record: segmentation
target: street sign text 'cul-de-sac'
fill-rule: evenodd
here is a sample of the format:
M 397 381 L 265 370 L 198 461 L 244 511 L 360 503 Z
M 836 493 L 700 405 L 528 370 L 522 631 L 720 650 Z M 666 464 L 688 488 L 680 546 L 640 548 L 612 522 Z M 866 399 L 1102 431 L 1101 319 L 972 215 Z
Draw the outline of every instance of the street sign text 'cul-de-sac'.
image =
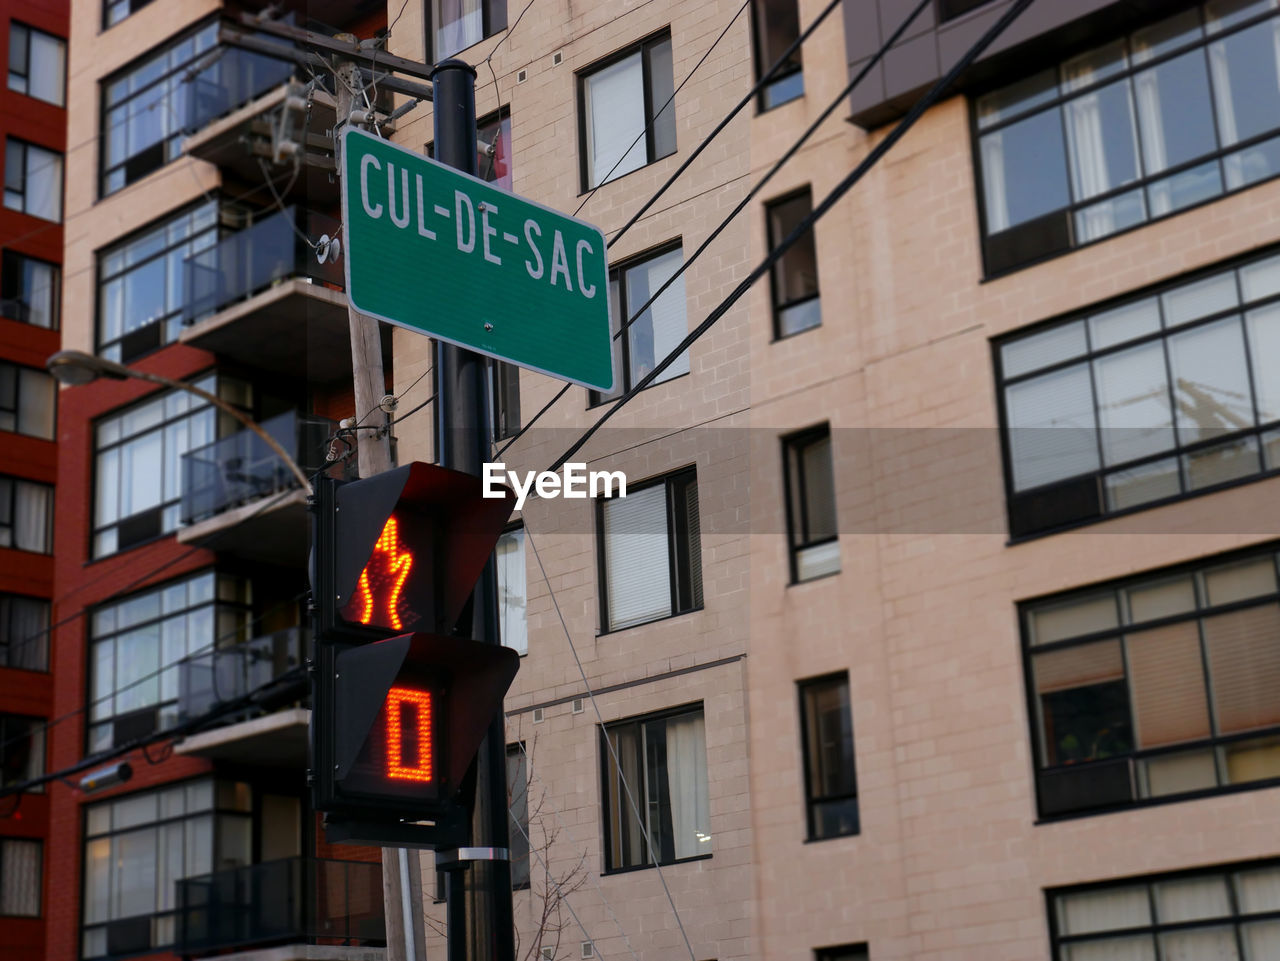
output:
M 349 300 L 359 312 L 527 368 L 606 392 L 614 388 L 605 239 L 598 228 L 517 196 L 365 132 L 348 127 L 342 141 L 342 213 L 346 236 L 346 281 Z

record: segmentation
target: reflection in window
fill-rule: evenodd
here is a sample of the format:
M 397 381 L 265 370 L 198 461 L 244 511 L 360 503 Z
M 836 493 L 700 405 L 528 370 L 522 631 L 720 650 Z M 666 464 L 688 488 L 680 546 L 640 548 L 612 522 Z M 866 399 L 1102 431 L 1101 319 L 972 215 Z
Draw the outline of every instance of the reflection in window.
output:
M 856 834 L 859 830 L 859 821 L 853 735 L 849 699 L 848 674 L 843 673 L 832 677 L 802 682 L 799 686 L 802 713 L 805 783 L 809 839 L 814 840 Z
M 988 272 L 998 272 L 1174 212 L 1280 173 L 1280 72 L 1279 17 L 1268 4 L 1216 1 L 1175 15 L 979 98 L 976 103 Z
M 506 764 L 508 807 L 511 824 L 509 832 L 512 887 L 518 889 L 530 887 L 529 783 L 525 748 L 523 744 L 517 743 L 506 747 Z
M 1280 602 L 1275 551 L 1203 563 L 1194 568 L 1156 574 L 1023 607 L 1023 633 L 1033 695 L 1040 809 L 1044 816 L 1125 806 L 1141 799 L 1185 794 L 1280 777 L 1280 707 L 1273 694 L 1280 686 Z
M 177 723 L 180 664 L 193 655 L 248 640 L 250 591 L 247 581 L 207 571 L 97 608 L 92 615 L 90 635 L 90 668 L 89 751 L 96 752 Z
M 11 21 L 8 72 L 8 89 L 59 106 L 65 105 L 66 47 L 65 40 L 28 26 Z
M 162 345 L 176 341 L 181 329 L 186 291 L 184 287 L 184 262 L 196 253 L 213 247 L 218 239 L 218 206 L 207 201 L 148 228 L 136 236 L 103 251 L 98 258 L 98 352 L 107 359 L 125 363 Z
M 522 655 L 528 652 L 527 600 L 525 557 L 524 547 L 525 533 L 522 527 L 502 533 L 495 548 L 499 601 L 499 637 L 503 645 L 512 648 Z
M 217 42 L 218 24 L 212 21 L 151 54 L 142 62 L 102 82 L 101 195 L 105 197 L 167 164 L 181 153 L 182 130 L 187 114 L 187 104 L 193 89 L 188 77 L 198 58 L 210 52 Z
M 710 855 L 712 851 L 704 716 L 700 706 L 690 711 L 608 725 L 602 733 L 607 742 L 602 748 L 605 783 L 604 797 L 606 844 L 606 871 L 660 864 Z
M 791 580 L 795 583 L 838 572 L 840 568 L 840 557 L 830 430 L 825 426 L 784 438 L 785 473 L 788 526 L 791 549 Z
M 1251 262 L 1001 342 L 998 347 L 1011 486 L 1011 531 L 1019 536 L 1210 488 L 1280 468 L 1280 378 L 1270 360 L 1280 348 L 1280 257 L 1270 255 Z
M 584 189 L 591 189 L 676 152 L 673 62 L 671 37 L 664 36 L 644 42 L 640 48 L 604 66 L 580 76 L 580 103 L 583 116 L 582 128 L 585 139 L 582 152 Z
M 752 0 L 752 23 L 755 46 L 756 76 L 758 80 L 779 60 L 787 49 L 800 37 L 799 13 L 797 0 Z M 767 110 L 802 96 L 804 92 L 801 53 L 801 47 L 797 47 L 772 74 L 769 82 L 760 93 L 760 109 Z
M 611 269 L 609 299 L 613 332 L 614 391 L 609 394 L 590 391 L 591 404 L 596 404 L 620 395 L 653 370 L 688 334 L 686 311 L 684 275 L 675 276 L 682 265 L 682 249 L 678 246 L 656 254 L 646 255 Z M 654 385 L 690 371 L 687 349 L 656 378 Z M 647 301 L 674 277 L 674 281 L 646 308 Z M 627 332 L 617 336 L 625 323 Z

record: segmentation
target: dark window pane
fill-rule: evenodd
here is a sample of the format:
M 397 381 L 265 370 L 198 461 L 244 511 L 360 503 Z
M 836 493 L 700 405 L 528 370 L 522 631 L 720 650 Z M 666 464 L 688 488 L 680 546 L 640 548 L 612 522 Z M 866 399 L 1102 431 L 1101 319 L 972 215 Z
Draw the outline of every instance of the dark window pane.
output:
M 1060 111 L 1054 108 L 982 137 L 980 144 L 984 182 L 984 194 L 988 233 L 995 233 L 1066 206 L 1069 201 L 1065 149 Z
M 1148 174 L 1155 173 L 1211 152 L 1217 147 L 1203 51 L 1195 50 L 1134 76 L 1134 84 L 1145 165 Z
M 859 833 L 859 825 L 853 736 L 847 674 L 836 677 L 804 683 L 800 687 L 805 753 L 806 795 L 809 811 L 809 836 L 814 839 Z
M 819 290 L 814 234 L 810 228 L 773 267 L 772 272 L 776 335 L 782 337 L 821 324 L 820 308 L 815 299 Z M 799 195 L 767 206 L 770 246 L 775 247 L 788 237 L 812 210 L 810 192 Z
M 650 161 L 660 159 L 676 151 L 676 127 L 675 104 L 673 99 L 674 85 L 672 44 L 670 39 L 665 39 L 654 44 L 648 51 L 651 88 L 649 92 L 651 108 L 655 115 L 651 118 L 652 126 L 653 152 Z

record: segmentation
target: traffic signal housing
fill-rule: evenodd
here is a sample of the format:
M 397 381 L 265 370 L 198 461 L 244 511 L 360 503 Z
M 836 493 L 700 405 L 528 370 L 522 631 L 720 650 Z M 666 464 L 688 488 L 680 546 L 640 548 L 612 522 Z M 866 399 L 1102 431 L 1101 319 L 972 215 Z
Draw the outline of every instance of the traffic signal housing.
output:
M 470 804 L 468 770 L 518 668 L 519 657 L 512 649 L 452 635 L 514 506 L 514 494 L 485 498 L 478 477 L 423 463 L 415 463 L 365 480 L 343 483 L 323 479 L 317 490 L 312 576 L 316 615 L 312 731 L 313 791 L 315 807 L 325 813 L 330 840 L 430 846 L 456 844 Z

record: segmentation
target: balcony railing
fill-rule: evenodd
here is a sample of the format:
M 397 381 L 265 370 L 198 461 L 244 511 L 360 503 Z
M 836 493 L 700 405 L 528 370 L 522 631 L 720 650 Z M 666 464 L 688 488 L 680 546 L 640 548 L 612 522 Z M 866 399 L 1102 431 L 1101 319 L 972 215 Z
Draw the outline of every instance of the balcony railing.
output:
M 189 524 L 297 485 L 293 473 L 255 432 L 244 430 L 182 455 L 181 523 Z M 262 428 L 281 445 L 308 475 L 323 467 L 327 442 L 337 425 L 328 419 L 288 412 L 261 423 Z
M 321 265 L 303 238 L 319 238 L 321 234 L 336 235 L 338 224 L 331 218 L 291 206 L 225 238 L 217 244 L 190 257 L 184 263 L 184 293 L 183 322 L 188 325 L 246 299 L 290 278 L 303 278 L 341 288 L 344 282 L 343 267 L 331 261 Z
M 192 657 L 181 662 L 179 672 L 179 721 L 199 716 L 222 704 L 231 701 L 267 684 L 302 663 L 306 631 L 299 627 L 292 627 L 239 644 Z
M 183 132 L 188 135 L 195 133 L 212 121 L 226 115 L 290 79 L 295 67 L 290 61 L 231 47 L 224 48 L 191 78 L 190 95 L 186 98 L 183 120 Z
M 177 953 L 186 957 L 234 948 L 273 943 L 297 943 L 360 945 L 383 945 L 386 941 L 381 866 L 375 863 L 302 858 L 292 858 L 241 867 L 177 882 Z

